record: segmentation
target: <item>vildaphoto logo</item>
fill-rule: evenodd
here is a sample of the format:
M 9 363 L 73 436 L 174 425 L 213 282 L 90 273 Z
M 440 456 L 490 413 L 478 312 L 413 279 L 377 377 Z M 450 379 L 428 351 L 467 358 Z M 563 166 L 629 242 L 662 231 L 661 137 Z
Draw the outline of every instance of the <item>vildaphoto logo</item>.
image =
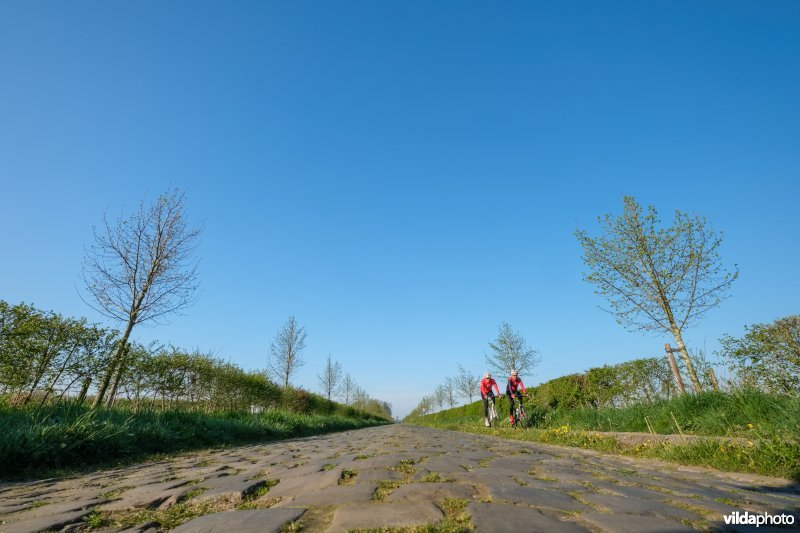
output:
M 768 513 L 757 514 L 753 513 L 736 511 L 728 515 L 723 516 L 726 525 L 754 525 L 758 527 L 762 525 L 794 525 L 795 521 L 794 515 L 790 514 L 777 514 L 773 515 Z

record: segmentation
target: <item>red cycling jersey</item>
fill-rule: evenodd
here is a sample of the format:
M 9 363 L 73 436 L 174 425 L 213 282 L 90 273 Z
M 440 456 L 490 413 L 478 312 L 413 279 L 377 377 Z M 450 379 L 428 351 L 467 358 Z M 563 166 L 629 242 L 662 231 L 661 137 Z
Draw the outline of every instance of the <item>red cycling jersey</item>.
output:
M 526 390 L 522 381 L 518 376 L 515 380 L 514 376 L 508 378 L 507 393 L 514 394 L 517 392 L 517 389 L 520 389 L 523 394 L 526 394 Z
M 494 388 L 498 397 L 500 394 L 498 386 L 496 382 L 493 378 L 483 378 L 480 382 L 480 388 L 481 396 L 484 397 L 488 395 L 492 388 Z

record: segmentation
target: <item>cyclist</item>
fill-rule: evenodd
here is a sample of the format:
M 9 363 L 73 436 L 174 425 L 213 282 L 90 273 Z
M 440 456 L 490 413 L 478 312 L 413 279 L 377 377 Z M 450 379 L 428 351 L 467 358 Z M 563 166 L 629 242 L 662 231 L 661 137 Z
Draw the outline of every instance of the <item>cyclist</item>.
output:
M 527 393 L 527 392 L 522 381 L 518 376 L 518 372 L 516 370 L 512 370 L 511 374 L 508 380 L 506 392 L 509 401 L 510 411 L 510 422 L 513 426 L 515 424 L 514 415 L 514 397 L 517 397 L 521 406 L 522 402 L 522 395 Z
M 488 428 L 490 426 L 489 413 L 489 400 L 491 400 L 493 405 L 495 404 L 495 396 L 499 396 L 500 394 L 499 388 L 496 382 L 491 376 L 490 372 L 486 372 L 483 378 L 480 382 L 480 390 L 481 398 L 483 402 L 485 419 L 485 424 Z M 492 392 L 492 388 L 496 391 L 496 395 Z

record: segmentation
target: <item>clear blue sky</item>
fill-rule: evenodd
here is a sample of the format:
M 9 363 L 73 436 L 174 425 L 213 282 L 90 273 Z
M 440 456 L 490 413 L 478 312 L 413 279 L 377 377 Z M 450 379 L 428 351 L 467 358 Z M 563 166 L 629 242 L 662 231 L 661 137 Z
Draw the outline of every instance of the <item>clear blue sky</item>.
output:
M 675 208 L 704 215 L 726 235 L 721 258 L 742 271 L 731 298 L 687 333 L 689 346 L 713 352 L 722 333 L 742 334 L 744 325 L 798 313 L 800 126 L 800 1 L 463 2 L 307 1 L 265 2 L 6 2 L 0 3 L 0 251 L 0 298 L 100 321 L 76 294 L 84 248 L 105 210 L 129 209 L 172 184 L 188 191 L 190 218 L 206 221 L 200 250 L 202 295 L 198 303 L 169 325 L 135 330 L 134 337 L 212 351 L 248 369 L 263 368 L 270 340 L 291 313 L 308 329 L 307 364 L 293 381 L 316 391 L 318 374 L 329 352 L 371 396 L 390 402 L 402 416 L 461 363 L 477 373 L 484 371 L 483 354 L 501 322 L 508 322 L 542 353 L 542 365 L 524 380 L 530 384 L 597 365 L 661 354 L 668 337 L 627 332 L 597 307 L 604 303 L 583 280 L 575 227 L 596 228 L 595 216 L 620 210 L 623 193 L 656 206 L 667 220 Z

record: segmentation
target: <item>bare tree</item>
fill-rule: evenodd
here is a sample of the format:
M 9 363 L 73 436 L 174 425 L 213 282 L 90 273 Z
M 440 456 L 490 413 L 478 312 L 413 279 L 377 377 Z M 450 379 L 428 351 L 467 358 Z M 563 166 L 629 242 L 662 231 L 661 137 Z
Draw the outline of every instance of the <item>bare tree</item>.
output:
M 480 384 L 480 378 L 466 370 L 461 364 L 458 364 L 458 374 L 453 378 L 452 385 L 458 395 L 469 400 L 469 403 L 472 403 L 472 398 L 477 395 Z
M 342 381 L 342 385 L 340 391 L 340 395 L 345 405 L 349 405 L 353 402 L 356 390 L 358 389 L 358 386 L 349 373 L 346 373 Z
M 277 334 L 275 340 L 270 346 L 270 355 L 268 363 L 269 370 L 279 383 L 283 383 L 285 388 L 289 388 L 289 379 L 305 362 L 302 357 L 302 352 L 305 347 L 306 329 L 298 325 L 294 316 L 290 316 L 288 320 Z
M 492 353 L 485 355 L 487 365 L 502 373 L 508 374 L 515 369 L 521 374 L 532 371 L 535 366 L 541 361 L 537 350 L 529 347 L 523 337 L 506 323 L 501 323 L 496 341 L 488 343 Z
M 446 385 L 439 384 L 434 390 L 432 397 L 435 405 L 438 406 L 438 410 L 442 411 L 447 400 L 448 394 Z
M 446 399 L 448 406 L 451 410 L 455 406 L 456 402 L 455 380 L 451 377 L 447 377 L 444 385 L 445 389 Z
M 323 370 L 322 374 L 318 375 L 319 385 L 329 401 L 338 394 L 341 384 L 343 371 L 340 363 L 332 361 L 329 353 L 326 364 Z
M 670 332 L 675 339 L 695 391 L 700 393 L 702 386 L 682 337 L 683 329 L 695 322 L 708 310 L 720 304 L 738 275 L 738 269 L 730 273 L 722 266 L 718 253 L 722 237 L 714 232 L 703 218 L 676 211 L 672 227 L 663 227 L 654 207 L 650 205 L 645 213 L 633 197 L 624 196 L 624 212 L 618 217 L 608 214 L 599 218 L 602 234 L 594 239 L 584 231 L 576 230 L 576 235 L 583 249 L 585 265 L 591 270 L 583 278 L 595 285 L 596 292 L 609 300 L 611 312 L 619 323 L 632 330 Z
M 197 274 L 197 261 L 194 257 L 202 227 L 188 225 L 185 215 L 185 194 L 174 188 L 162 195 L 150 206 L 141 201 L 138 211 L 127 217 L 120 214 L 113 223 L 104 215 L 102 228 L 93 228 L 94 243 L 86 250 L 82 275 L 88 297 L 83 300 L 98 312 L 125 325 L 107 371 L 99 386 L 94 405 L 100 406 L 113 377 L 116 385 L 125 371 L 125 351 L 132 330 L 137 324 L 165 320 L 167 316 L 185 309 L 195 301 L 198 287 Z M 108 399 L 113 403 L 113 393 Z

